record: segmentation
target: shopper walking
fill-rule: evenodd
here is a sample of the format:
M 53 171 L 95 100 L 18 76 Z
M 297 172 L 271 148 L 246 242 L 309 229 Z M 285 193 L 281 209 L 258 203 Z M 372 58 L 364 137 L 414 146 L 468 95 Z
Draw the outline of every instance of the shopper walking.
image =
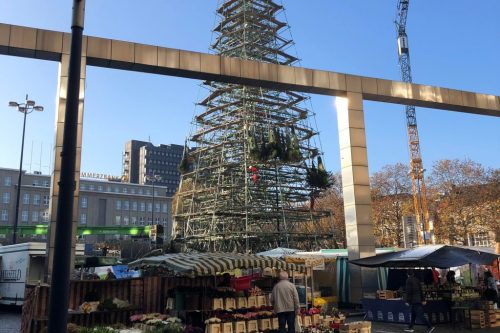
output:
M 272 291 L 270 300 L 275 312 L 278 316 L 279 328 L 279 333 L 285 333 L 286 331 L 285 327 L 288 325 L 288 333 L 295 333 L 295 318 L 298 313 L 299 315 L 300 308 L 298 294 L 295 286 L 288 281 L 288 274 L 283 271 L 279 273 L 279 282 L 274 287 Z
M 423 294 L 421 284 L 418 278 L 414 277 L 414 271 L 409 269 L 408 273 L 408 277 L 406 281 L 405 296 L 405 301 L 408 306 L 410 306 L 411 319 L 408 329 L 405 329 L 405 332 L 414 332 L 413 328 L 415 324 L 417 317 L 428 327 L 427 333 L 432 333 L 435 329 L 424 315 L 424 311 L 423 307 L 426 303 Z

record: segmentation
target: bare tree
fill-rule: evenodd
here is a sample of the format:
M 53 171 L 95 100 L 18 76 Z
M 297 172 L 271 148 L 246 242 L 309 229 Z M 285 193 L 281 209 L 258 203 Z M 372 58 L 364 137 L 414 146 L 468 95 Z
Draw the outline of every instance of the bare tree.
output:
M 439 241 L 468 245 L 470 235 L 478 233 L 493 232 L 499 237 L 499 195 L 500 189 L 499 170 L 488 169 L 480 164 L 469 159 L 460 160 L 456 159 L 450 160 L 438 160 L 434 165 L 429 180 L 432 189 L 431 191 L 435 209 L 435 234 Z
M 410 178 L 408 166 L 398 162 L 397 164 L 384 166 L 380 171 L 374 173 L 371 177 L 372 217 L 374 227 L 374 231 L 378 245 L 383 246 L 401 246 L 403 242 L 402 216 L 412 214 L 411 178 Z

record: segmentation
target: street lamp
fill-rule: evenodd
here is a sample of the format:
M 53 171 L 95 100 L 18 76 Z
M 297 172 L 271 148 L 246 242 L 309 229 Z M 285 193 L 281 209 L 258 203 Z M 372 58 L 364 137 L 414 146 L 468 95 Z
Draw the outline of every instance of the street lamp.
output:
M 152 184 L 152 204 L 151 221 L 152 226 L 154 224 L 154 220 L 155 202 L 155 183 L 160 180 L 162 179 L 162 177 L 153 173 L 152 175 L 148 175 L 146 176 L 146 180 L 151 182 Z
M 14 221 L 12 243 L 16 245 L 17 237 L 17 232 L 19 209 L 21 188 L 22 172 L 23 155 L 25 134 L 26 118 L 27 114 L 29 114 L 34 111 L 42 112 L 44 108 L 42 106 L 36 105 L 35 101 L 28 99 L 28 95 L 26 95 L 25 103 L 20 103 L 12 101 L 9 102 L 9 107 L 15 107 L 20 112 L 24 114 L 21 151 L 17 191 L 16 200 L 15 217 Z

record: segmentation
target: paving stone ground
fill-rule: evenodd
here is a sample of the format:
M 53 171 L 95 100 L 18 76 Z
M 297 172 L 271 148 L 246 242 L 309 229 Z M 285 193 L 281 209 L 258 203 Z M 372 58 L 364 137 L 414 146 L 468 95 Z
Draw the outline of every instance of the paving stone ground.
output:
M 21 314 L 13 312 L 0 311 L 0 333 L 19 333 L 21 321 Z M 500 333 L 500 328 L 489 328 L 473 330 L 462 328 L 452 328 L 451 325 L 438 325 L 433 333 L 456 333 L 460 332 L 477 333 Z M 372 333 L 403 333 L 406 325 L 397 324 L 381 323 L 372 323 Z M 423 326 L 417 326 L 415 329 L 415 333 L 425 333 L 427 329 Z M 349 321 L 358 321 L 363 319 L 363 317 L 349 317 Z
M 453 328 L 450 324 L 443 324 L 441 325 L 437 325 L 435 331 L 432 333 L 456 333 L 460 332 L 477 333 L 500 333 L 500 328 L 493 328 L 475 329 L 473 330 L 461 327 L 457 327 Z M 401 324 L 384 323 L 372 322 L 372 333 L 403 333 L 406 326 Z M 415 333 L 423 333 L 427 332 L 426 326 L 419 326 L 421 325 L 415 327 Z M 349 317 L 347 321 L 356 321 L 363 320 L 363 317 Z
M 21 320 L 21 313 L 0 311 L 0 333 L 18 333 L 20 332 Z

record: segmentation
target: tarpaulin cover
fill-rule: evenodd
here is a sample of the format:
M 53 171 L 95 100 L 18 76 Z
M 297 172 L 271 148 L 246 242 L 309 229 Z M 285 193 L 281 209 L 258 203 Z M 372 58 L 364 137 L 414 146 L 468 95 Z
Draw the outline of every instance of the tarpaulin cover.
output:
M 500 256 L 488 251 L 491 249 L 485 248 L 458 246 L 440 245 L 428 245 L 401 251 L 383 254 L 349 261 L 353 264 L 366 267 L 431 267 L 444 268 L 455 267 L 467 264 L 482 264 L 489 265 Z
M 270 250 L 258 253 L 256 254 L 258 255 L 265 256 L 282 259 L 286 257 L 285 256 L 297 253 L 299 251 L 298 249 L 294 249 L 281 247 L 277 247 L 277 248 Z
M 269 257 L 251 254 L 225 253 L 216 252 L 218 253 L 187 253 L 167 254 L 153 257 L 149 257 L 136 260 L 128 264 L 129 268 L 153 266 L 161 267 L 176 273 L 199 276 L 204 275 L 212 275 L 229 270 L 240 268 L 273 268 L 305 272 L 304 266 L 285 262 L 285 261 Z

